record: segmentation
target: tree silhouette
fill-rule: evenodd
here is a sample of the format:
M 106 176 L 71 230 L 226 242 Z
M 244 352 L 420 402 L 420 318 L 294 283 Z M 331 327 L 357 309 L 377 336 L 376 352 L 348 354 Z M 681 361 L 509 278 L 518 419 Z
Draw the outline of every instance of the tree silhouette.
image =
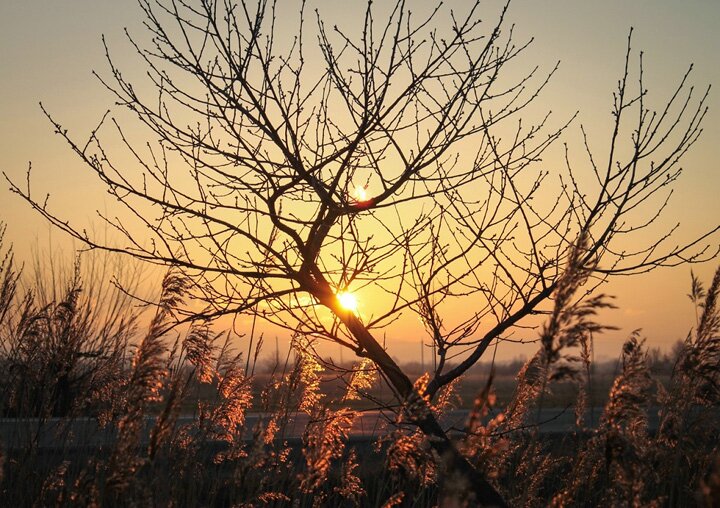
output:
M 478 503 L 502 505 L 502 499 L 457 450 L 431 411 L 419 409 L 479 360 L 491 344 L 507 336 L 530 315 L 546 311 L 567 265 L 588 276 L 588 290 L 609 277 L 700 260 L 716 254 L 702 245 L 717 228 L 694 241 L 673 245 L 674 226 L 648 240 L 643 230 L 657 226 L 679 172 L 679 160 L 698 138 L 708 92 L 695 99 L 686 74 L 660 110 L 651 110 L 643 83 L 642 54 L 635 73 L 630 43 L 613 105 L 614 128 L 601 156 L 593 152 L 586 135 L 579 155 L 567 148 L 564 168 L 546 168 L 541 156 L 564 135 L 574 118 L 553 128 L 548 115 L 532 120 L 523 114 L 536 100 L 555 70 L 541 75 L 537 68 L 520 75 L 509 68 L 528 45 L 516 45 L 505 21 L 507 4 L 491 27 L 479 19 L 480 1 L 451 11 L 439 6 L 425 13 L 413 13 L 405 0 L 378 7 L 369 0 L 355 32 L 325 25 L 320 12 L 308 13 L 305 1 L 298 4 L 295 31 L 287 34 L 277 19 L 289 17 L 284 3 L 259 0 L 256 5 L 227 0 L 140 0 L 151 39 L 146 45 L 132 39 L 154 90 L 141 92 L 117 68 L 107 49 L 110 75 L 100 80 L 143 127 L 129 130 L 107 114 L 86 141 L 77 141 L 48 113 L 51 123 L 125 210 L 123 218 L 102 217 L 123 236 L 125 243 L 106 244 L 62 219 L 26 188 L 11 182 L 12 187 L 50 221 L 91 247 L 120 251 L 151 262 L 179 267 L 193 280 L 192 295 L 206 305 L 202 311 L 187 309 L 184 321 L 248 314 L 312 339 L 330 341 L 372 360 L 402 403 L 416 408 L 413 418 L 447 466 L 472 479 Z M 436 355 L 428 385 L 421 394 L 377 338 L 402 313 L 418 315 Z M 339 304 L 338 292 L 363 289 L 385 307 L 374 316 L 361 316 Z M 119 160 L 109 139 L 114 131 L 126 156 Z M 464 308 L 464 316 L 450 323 L 446 310 Z M 138 142 L 149 131 L 153 143 Z

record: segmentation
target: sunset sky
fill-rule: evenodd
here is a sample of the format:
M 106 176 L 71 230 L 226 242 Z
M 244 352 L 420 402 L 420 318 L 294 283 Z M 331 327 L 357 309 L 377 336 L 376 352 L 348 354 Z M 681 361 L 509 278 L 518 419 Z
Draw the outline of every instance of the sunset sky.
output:
M 17 182 L 23 182 L 28 162 L 32 161 L 35 192 L 51 192 L 50 205 L 58 214 L 84 226 L 96 225 L 95 210 L 113 208 L 100 186 L 54 132 L 37 105 L 39 101 L 80 139 L 87 136 L 114 100 L 90 72 L 109 75 L 101 39 L 103 33 L 120 67 L 141 77 L 140 65 L 124 35 L 124 28 L 135 34 L 142 33 L 140 8 L 131 0 L 70 0 L 62 2 L 48 0 L 4 1 L 0 3 L 0 170 Z M 539 65 L 549 71 L 559 59 L 560 69 L 537 104 L 562 119 L 580 110 L 580 121 L 600 143 L 608 136 L 612 95 L 621 72 L 629 28 L 634 26 L 633 49 L 644 51 L 645 83 L 654 106 L 660 107 L 691 63 L 695 65 L 691 80 L 701 92 L 710 84 L 720 88 L 720 30 L 720 3 L 715 0 L 610 0 L 602 2 L 567 0 L 514 0 L 508 17 L 516 26 L 515 41 L 536 38 L 520 61 L 526 69 Z M 618 309 L 603 315 L 603 321 L 621 328 L 595 341 L 598 357 L 617 357 L 622 339 L 639 327 L 650 345 L 666 349 L 687 333 L 694 323 L 694 312 L 688 299 L 690 266 L 684 266 L 611 282 L 603 291 L 617 296 Z M 703 136 L 681 164 L 685 169 L 664 219 L 669 226 L 680 220 L 682 229 L 677 241 L 686 240 L 715 227 L 720 220 L 720 97 L 716 88 L 711 93 Z M 36 244 L 45 249 L 50 235 L 54 248 L 71 248 L 60 232 L 54 231 L 19 198 L 9 192 L 4 177 L 0 186 L 0 220 L 8 224 L 8 237 L 22 260 Z M 345 27 L 351 27 L 355 18 L 345 12 L 344 2 L 309 1 L 309 5 Z M 418 340 L 399 336 L 391 352 L 404 359 L 418 358 Z M 508 346 L 499 352 L 500 359 L 532 354 L 534 347 Z M 692 268 L 708 284 L 720 259 Z M 486 2 L 487 18 L 496 18 L 499 1 Z M 714 247 L 720 243 L 720 235 L 709 240 Z

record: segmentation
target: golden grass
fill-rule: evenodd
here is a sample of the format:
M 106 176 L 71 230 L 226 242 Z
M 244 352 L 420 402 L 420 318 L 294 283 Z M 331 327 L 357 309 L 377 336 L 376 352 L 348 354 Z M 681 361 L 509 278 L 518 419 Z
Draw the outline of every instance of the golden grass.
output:
M 375 397 L 380 383 L 375 367 L 365 359 L 347 371 L 343 391 L 332 396 L 324 388 L 328 374 L 303 336 L 296 339 L 296 358 L 265 377 L 259 392 L 242 356 L 232 351 L 230 336 L 212 331 L 211 323 L 196 323 L 184 332 L 171 331 L 174 312 L 188 286 L 183 272 L 171 269 L 163 280 L 161 295 L 141 339 L 136 342 L 139 309 L 125 305 L 101 317 L 86 294 L 103 294 L 97 287 L 90 291 L 78 264 L 52 300 L 18 288 L 19 274 L 7 249 L 3 251 L 0 231 L 0 359 L 5 371 L 0 409 L 3 416 L 38 421 L 37 438 L 0 450 L 0 505 L 13 506 L 456 506 L 460 486 L 442 461 L 412 424 L 413 404 L 440 415 L 458 404 L 458 385 L 450 386 L 434 400 L 409 400 L 405 408 L 388 408 L 388 431 L 372 448 L 349 442 L 356 401 Z M 602 328 L 594 322 L 595 310 L 608 304 L 601 297 L 574 303 L 572 296 L 584 279 L 571 270 L 556 294 L 556 306 L 541 333 L 541 348 L 518 373 L 515 394 L 498 412 L 492 372 L 478 388 L 466 427 L 455 435 L 460 451 L 496 486 L 511 506 L 715 506 L 720 500 L 720 462 L 718 458 L 718 417 L 720 362 L 719 270 L 707 290 L 693 277 L 691 297 L 698 307 L 698 322 L 683 344 L 670 378 L 662 383 L 650 372 L 647 348 L 636 333 L 623 347 L 621 368 L 612 385 L 597 428 L 583 421 L 592 376 L 588 337 Z M 575 389 L 576 429 L 568 435 L 550 437 L 537 431 L 537 415 L 561 381 Z M 80 450 L 72 444 L 72 436 L 58 435 L 51 453 L 42 442 L 52 420 L 68 423 L 88 416 L 108 432 L 102 445 Z M 310 416 L 300 443 L 287 436 L 297 413 Z M 265 410 L 266 417 L 250 429 L 246 417 L 249 410 Z M 648 408 L 660 408 L 657 432 L 649 429 Z M 422 394 L 429 377 L 418 376 L 416 392 Z M 178 416 L 191 410 L 195 417 L 183 424 Z

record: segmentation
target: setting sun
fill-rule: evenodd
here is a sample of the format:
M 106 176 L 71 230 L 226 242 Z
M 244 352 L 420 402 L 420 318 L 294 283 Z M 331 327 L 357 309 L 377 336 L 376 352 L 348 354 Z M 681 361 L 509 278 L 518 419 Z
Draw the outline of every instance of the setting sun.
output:
M 358 304 L 356 297 L 352 293 L 348 292 L 341 292 L 336 295 L 339 302 L 342 307 L 347 310 L 351 312 L 356 312 Z

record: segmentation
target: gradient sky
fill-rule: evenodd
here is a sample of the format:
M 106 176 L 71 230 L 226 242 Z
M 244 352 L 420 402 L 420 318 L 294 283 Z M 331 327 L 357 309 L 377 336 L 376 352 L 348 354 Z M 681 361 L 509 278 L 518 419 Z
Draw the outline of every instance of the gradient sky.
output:
M 91 74 L 91 70 L 108 75 L 100 36 L 104 33 L 115 56 L 129 72 L 137 62 L 122 32 L 126 26 L 132 33 L 142 32 L 140 8 L 131 0 L 3 0 L 0 4 L 0 169 L 17 181 L 23 179 L 28 162 L 32 160 L 37 191 L 51 192 L 54 210 L 80 224 L 93 224 L 94 209 L 107 207 L 100 186 L 90 178 L 43 117 L 38 104 L 39 100 L 70 130 L 86 137 L 113 100 Z M 696 65 L 692 80 L 700 89 L 710 84 L 720 88 L 720 30 L 720 3 L 716 0 L 609 0 L 601 2 L 586 0 L 514 0 L 509 17 L 516 26 L 516 41 L 536 37 L 522 61 L 526 68 L 537 64 L 549 70 L 558 59 L 562 66 L 539 104 L 562 117 L 580 110 L 580 119 L 592 135 L 607 136 L 611 99 L 622 65 L 629 27 L 635 27 L 633 49 L 645 51 L 646 83 L 658 107 L 692 62 Z M 622 328 L 596 341 L 598 356 L 617 356 L 622 339 L 632 330 L 641 327 L 650 344 L 665 348 L 684 336 L 693 324 L 694 312 L 687 297 L 690 267 L 681 267 L 614 282 L 604 291 L 618 296 L 619 309 L 605 316 L 605 321 Z M 711 94 L 703 137 L 683 162 L 686 172 L 680 181 L 666 220 L 680 220 L 688 237 L 715 226 L 720 219 L 720 95 L 716 89 Z M 8 235 L 20 257 L 26 256 L 32 245 L 47 242 L 48 226 L 3 184 L 0 188 L 0 220 L 8 222 Z M 311 3 L 333 18 L 344 16 L 343 2 L 317 1 Z M 416 342 L 400 342 L 393 353 L 400 356 L 418 355 Z M 718 260 L 693 268 L 708 283 Z M 533 351 L 507 347 L 500 355 L 506 358 Z M 488 18 L 495 18 L 499 1 L 486 2 Z M 64 246 L 63 236 L 52 232 L 54 247 Z M 348 16 L 340 21 L 350 27 L 354 18 Z

